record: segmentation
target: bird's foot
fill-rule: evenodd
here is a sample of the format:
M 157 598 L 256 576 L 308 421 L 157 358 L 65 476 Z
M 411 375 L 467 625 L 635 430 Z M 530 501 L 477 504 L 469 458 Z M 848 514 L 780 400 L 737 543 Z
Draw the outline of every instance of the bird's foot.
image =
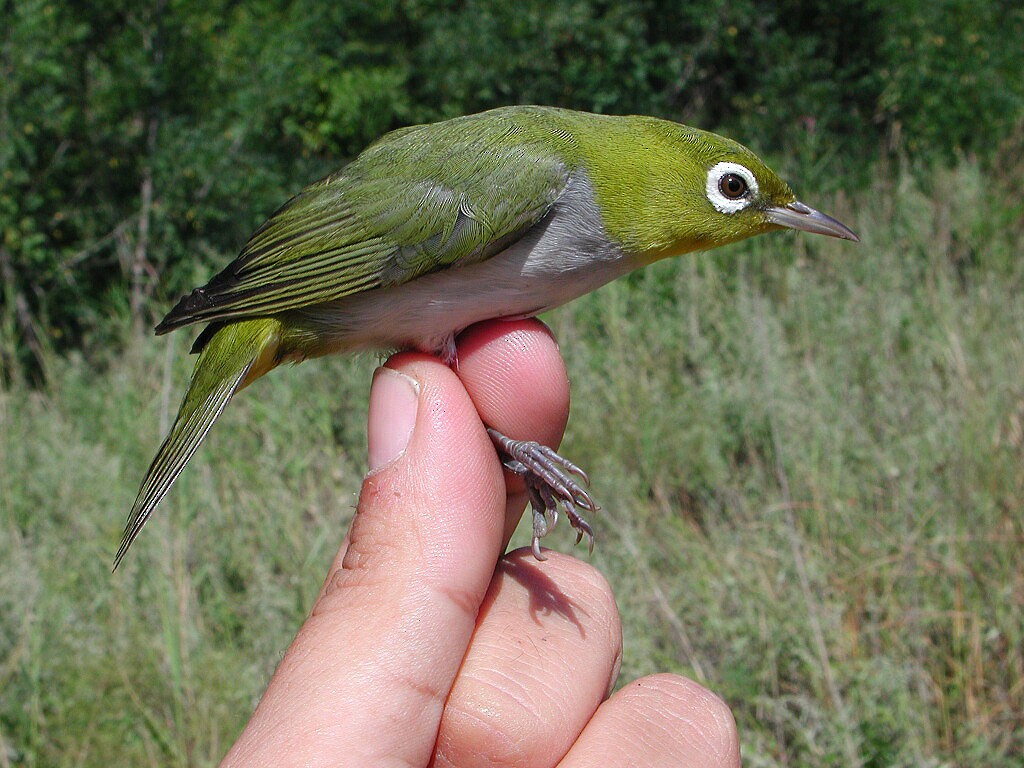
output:
M 577 544 L 586 536 L 591 554 L 594 546 L 594 535 L 592 527 L 577 510 L 581 509 L 596 513 L 600 508 L 583 485 L 589 486 L 590 479 L 582 469 L 561 456 L 548 446 L 532 441 L 521 441 L 512 439 L 489 427 L 488 433 L 498 450 L 507 469 L 523 478 L 529 494 L 533 518 L 533 554 L 539 560 L 545 560 L 538 541 L 556 527 L 560 506 L 577 534 Z M 584 482 L 582 486 L 577 477 Z

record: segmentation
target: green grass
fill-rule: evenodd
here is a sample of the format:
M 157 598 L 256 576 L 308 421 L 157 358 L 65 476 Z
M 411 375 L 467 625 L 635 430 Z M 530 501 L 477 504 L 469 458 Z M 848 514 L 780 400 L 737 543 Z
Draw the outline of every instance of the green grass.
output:
M 812 200 L 862 233 L 862 245 L 777 234 L 711 254 L 657 265 L 549 317 L 569 364 L 575 402 L 564 452 L 591 471 L 604 510 L 597 521 L 599 543 L 593 559 L 617 591 L 626 634 L 622 680 L 663 669 L 689 674 L 722 694 L 737 713 L 747 766 L 1017 766 L 1024 747 L 1024 267 L 1020 174 L 995 180 L 966 162 L 953 170 L 883 182 L 851 199 Z M 124 351 L 49 360 L 49 382 L 42 391 L 11 383 L 0 399 L 0 766 L 208 765 L 216 762 L 238 732 L 314 596 L 354 505 L 364 461 L 364 413 L 372 359 L 315 361 L 268 377 L 236 401 L 115 577 L 108 569 L 127 509 L 188 374 L 187 338 L 131 342 Z M 564 530 L 551 544 L 569 549 Z

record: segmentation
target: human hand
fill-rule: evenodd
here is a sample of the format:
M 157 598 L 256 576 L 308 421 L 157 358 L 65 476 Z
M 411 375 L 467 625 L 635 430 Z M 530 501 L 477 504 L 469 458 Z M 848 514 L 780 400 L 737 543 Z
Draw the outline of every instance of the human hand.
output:
M 697 684 L 675 675 L 657 675 L 632 682 L 609 697 L 621 661 L 621 625 L 610 586 L 593 567 L 572 557 L 551 552 L 546 563 L 535 562 L 527 549 L 501 556 L 526 504 L 526 495 L 519 479 L 504 475 L 483 424 L 557 447 L 568 413 L 568 381 L 553 338 L 539 322 L 485 322 L 460 336 L 457 372 L 423 354 L 399 353 L 375 374 L 370 401 L 369 434 L 370 472 L 364 480 L 356 516 L 307 620 L 283 658 L 253 716 L 222 765 L 229 766 L 693 766 L 739 766 L 739 750 L 733 717 L 722 701 Z

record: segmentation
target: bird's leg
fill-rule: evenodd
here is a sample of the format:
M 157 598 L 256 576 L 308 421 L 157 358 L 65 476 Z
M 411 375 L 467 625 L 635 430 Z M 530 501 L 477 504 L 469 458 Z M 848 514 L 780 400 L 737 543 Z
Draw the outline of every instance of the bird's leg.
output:
M 549 447 L 533 441 L 521 441 L 512 439 L 489 427 L 487 431 L 496 447 L 506 469 L 522 477 L 528 490 L 533 516 L 533 553 L 538 560 L 545 560 L 538 541 L 557 525 L 559 506 L 563 508 L 570 523 L 577 533 L 577 545 L 586 535 L 590 551 L 593 552 L 594 538 L 593 529 L 577 510 L 581 509 L 597 513 L 599 507 L 584 486 L 577 481 L 577 477 L 589 486 L 589 478 L 583 470 L 557 453 Z
M 522 441 L 511 439 L 495 429 L 488 427 L 487 431 L 495 445 L 505 468 L 524 479 L 532 508 L 533 526 L 532 550 L 535 558 L 542 561 L 546 559 L 541 552 L 539 540 L 556 527 L 560 506 L 565 510 L 566 516 L 577 533 L 577 544 L 586 536 L 591 554 L 594 547 L 594 530 L 577 509 L 581 508 L 589 512 L 597 512 L 600 508 L 576 477 L 580 478 L 587 487 L 591 481 L 580 467 L 565 459 L 549 447 L 534 441 Z M 458 373 L 458 353 L 454 333 L 440 340 L 435 350 L 445 363 Z

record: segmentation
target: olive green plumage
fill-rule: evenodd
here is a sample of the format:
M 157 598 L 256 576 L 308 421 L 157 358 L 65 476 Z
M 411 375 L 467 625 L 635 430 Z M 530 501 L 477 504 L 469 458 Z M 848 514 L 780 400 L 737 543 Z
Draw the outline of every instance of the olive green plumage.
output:
M 410 346 L 451 356 L 453 335 L 470 323 L 489 318 L 533 315 L 569 300 L 627 272 L 664 257 L 710 248 L 785 226 L 855 240 L 846 227 L 797 201 L 790 188 L 745 147 L 713 134 L 651 117 L 612 117 L 544 107 L 507 107 L 434 124 L 401 128 L 382 137 L 343 169 L 307 187 L 275 213 L 251 238 L 236 259 L 206 285 L 183 298 L 156 328 L 160 334 L 197 322 L 210 322 L 193 346 L 199 357 L 178 417 L 147 473 L 127 523 L 115 567 L 234 393 L 282 362 L 357 348 Z
M 430 271 L 486 259 L 541 220 L 556 201 L 573 170 L 583 169 L 592 181 L 608 234 L 629 252 L 663 256 L 726 243 L 749 236 L 752 224 L 765 230 L 777 227 L 769 223 L 730 218 L 717 222 L 689 200 L 685 177 L 703 178 L 708 164 L 729 158 L 741 159 L 757 174 L 776 203 L 790 203 L 796 196 L 751 151 L 728 139 L 667 121 L 644 117 L 622 118 L 541 107 L 516 107 L 467 116 L 442 123 L 400 129 L 384 136 L 343 169 L 308 187 L 279 210 L 252 237 L 236 260 L 208 284 L 181 301 L 156 330 L 160 334 L 197 321 L 273 313 L 333 300 L 361 291 L 401 284 Z

